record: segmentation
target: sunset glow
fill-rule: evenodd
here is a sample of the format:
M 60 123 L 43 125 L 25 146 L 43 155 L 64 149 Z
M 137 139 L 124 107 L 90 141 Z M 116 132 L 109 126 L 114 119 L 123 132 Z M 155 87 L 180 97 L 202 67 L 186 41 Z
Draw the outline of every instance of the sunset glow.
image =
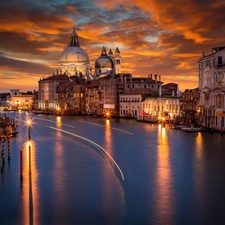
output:
M 56 2 L 51 0 L 47 2 L 35 1 L 0 1 L 0 92 L 8 92 L 13 88 L 18 88 L 24 91 L 38 89 L 38 79 L 52 75 L 56 69 L 61 52 L 68 46 L 73 27 L 75 27 L 82 48 L 88 53 L 92 68 L 97 58 L 101 53 L 102 46 L 115 51 L 116 47 L 120 49 L 122 60 L 122 67 L 120 71 L 132 73 L 133 77 L 146 77 L 150 74 L 160 74 L 164 83 L 173 82 L 178 83 L 182 91 L 188 88 L 194 88 L 198 86 L 198 60 L 204 51 L 209 53 L 212 47 L 225 45 L 224 24 L 224 12 L 225 4 L 221 0 L 211 1 L 178 1 L 152 0 L 115 0 L 110 2 L 101 0 L 79 0 L 74 3 L 69 3 L 65 1 Z

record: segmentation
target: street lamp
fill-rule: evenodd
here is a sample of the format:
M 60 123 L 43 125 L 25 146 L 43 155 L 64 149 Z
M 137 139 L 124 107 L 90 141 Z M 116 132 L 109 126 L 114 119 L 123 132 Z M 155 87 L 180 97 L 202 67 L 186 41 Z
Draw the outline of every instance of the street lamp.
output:
M 28 132 L 28 138 L 30 141 L 30 131 L 31 121 L 29 120 L 27 120 Z

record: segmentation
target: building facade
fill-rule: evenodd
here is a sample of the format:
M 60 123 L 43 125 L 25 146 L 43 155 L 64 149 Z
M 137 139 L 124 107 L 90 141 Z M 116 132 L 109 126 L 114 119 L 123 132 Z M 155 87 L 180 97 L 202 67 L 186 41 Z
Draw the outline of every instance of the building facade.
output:
M 177 117 L 181 114 L 181 110 L 180 97 L 159 97 L 153 98 L 155 97 L 148 97 L 150 98 L 146 98 L 145 101 L 142 102 L 142 107 L 143 115 L 147 115 L 151 117 L 157 117 L 161 118 L 164 117 L 171 120 Z
M 41 79 L 38 82 L 38 108 L 41 110 L 53 110 L 57 109 L 59 105 L 58 94 L 58 89 L 60 85 L 64 84 L 69 82 L 69 78 L 68 76 L 64 74 L 65 75 L 53 75 L 49 77 Z
M 210 54 L 206 55 L 204 52 L 198 62 L 199 66 L 199 80 L 200 102 L 201 118 L 204 127 L 224 130 L 224 119 L 225 115 L 224 113 L 225 109 L 224 88 L 224 76 L 225 54 L 225 46 L 220 47 L 216 47 L 212 49 Z
M 34 93 L 23 93 L 18 89 L 12 89 L 10 90 L 10 94 L 11 95 L 7 96 L 7 105 L 8 109 L 17 110 L 28 110 L 32 109 L 34 96 Z
M 138 89 L 140 90 L 136 90 L 124 93 L 125 94 L 120 94 L 120 98 L 119 102 L 120 106 L 120 117 L 133 118 L 137 118 L 139 117 L 137 116 L 142 114 L 142 93 L 145 91 L 142 89 Z

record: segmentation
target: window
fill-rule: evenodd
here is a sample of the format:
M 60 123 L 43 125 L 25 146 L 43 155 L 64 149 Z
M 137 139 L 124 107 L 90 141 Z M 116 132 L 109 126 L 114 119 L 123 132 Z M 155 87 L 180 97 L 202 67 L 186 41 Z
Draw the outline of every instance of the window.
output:
M 222 65 L 222 57 L 220 55 L 218 58 L 218 65 Z
M 222 98 L 221 94 L 218 94 L 217 97 L 217 104 L 218 108 L 222 108 Z

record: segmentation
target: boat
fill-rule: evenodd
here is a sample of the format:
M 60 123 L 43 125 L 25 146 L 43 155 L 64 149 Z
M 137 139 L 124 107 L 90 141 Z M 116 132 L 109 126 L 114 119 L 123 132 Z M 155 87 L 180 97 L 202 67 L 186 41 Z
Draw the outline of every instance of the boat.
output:
M 44 112 L 43 111 L 39 111 L 33 110 L 35 111 L 31 111 L 35 114 L 44 114 Z
M 146 116 L 140 115 L 137 117 L 137 121 L 139 121 L 151 123 L 158 123 L 159 119 L 158 121 L 158 117 L 150 116 Z
M 206 131 L 206 129 L 199 127 L 182 127 L 181 130 L 185 132 L 201 132 Z

